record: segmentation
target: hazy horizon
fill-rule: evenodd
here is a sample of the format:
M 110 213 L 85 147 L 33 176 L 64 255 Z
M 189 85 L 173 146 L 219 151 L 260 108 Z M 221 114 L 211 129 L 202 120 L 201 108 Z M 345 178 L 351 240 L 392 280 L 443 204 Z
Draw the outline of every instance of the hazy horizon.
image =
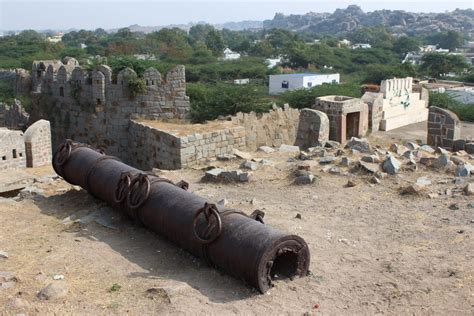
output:
M 29 29 L 42 30 L 92 29 L 101 28 L 108 29 L 125 27 L 136 24 L 143 26 L 161 26 L 173 24 L 184 24 L 202 22 L 213 24 L 251 20 L 262 21 L 266 19 L 272 19 L 276 12 L 287 14 L 303 14 L 309 12 L 332 12 L 338 8 L 345 8 L 351 4 L 359 5 L 364 12 L 386 9 L 391 10 L 402 10 L 410 12 L 441 12 L 473 8 L 473 1 L 456 0 L 448 2 L 439 0 L 431 1 L 427 0 L 417 1 L 402 0 L 387 3 L 382 1 L 366 0 L 353 1 L 335 0 L 330 2 L 324 1 L 299 0 L 291 3 L 280 1 L 261 0 L 254 2 L 249 1 L 211 0 L 203 1 L 197 0 L 175 1 L 156 1 L 118 2 L 107 0 L 94 1 L 88 0 L 80 1 L 16 0 L 0 0 L 0 30 L 4 31 Z

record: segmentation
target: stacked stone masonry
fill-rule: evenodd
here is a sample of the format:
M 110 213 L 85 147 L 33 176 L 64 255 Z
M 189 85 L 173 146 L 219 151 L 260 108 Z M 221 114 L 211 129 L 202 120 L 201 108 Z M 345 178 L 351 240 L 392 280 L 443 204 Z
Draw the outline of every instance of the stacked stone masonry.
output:
M 449 150 L 453 150 L 455 140 L 460 139 L 460 121 L 456 114 L 448 110 L 433 106 L 429 108 L 428 128 L 427 143 L 433 146 L 438 146 Z
M 257 114 L 253 112 L 249 113 L 238 113 L 236 116 L 232 117 L 232 123 L 237 126 L 242 126 L 245 131 L 245 146 L 247 150 L 252 151 L 256 150 L 261 146 L 271 146 L 278 147 L 282 144 L 295 144 L 300 116 L 300 110 L 291 108 L 287 104 L 282 108 L 276 108 L 267 113 L 263 113 Z
M 313 109 L 326 113 L 329 119 L 329 124 L 330 130 L 329 135 L 329 139 L 340 142 L 344 142 L 352 137 L 361 137 L 366 135 L 368 131 L 369 109 L 367 104 L 360 99 L 342 96 L 323 96 L 316 99 Z
M 50 164 L 52 159 L 52 146 L 51 139 L 50 122 L 45 120 L 39 120 L 30 126 L 26 131 L 24 135 L 25 148 L 26 154 L 27 163 L 27 167 L 36 167 Z
M 209 131 L 195 132 L 184 135 L 179 135 L 174 132 L 152 127 L 152 122 L 131 120 L 129 128 L 130 159 L 131 163 L 145 169 L 157 168 L 166 169 L 176 169 L 195 166 L 219 155 L 232 154 L 235 149 L 253 151 L 262 145 L 279 146 L 283 144 L 295 144 L 300 120 L 300 110 L 285 107 L 275 109 L 265 114 L 247 113 L 249 114 L 239 113 L 224 127 Z M 327 118 L 323 112 L 316 115 L 308 116 L 304 122 L 317 132 L 311 135 L 318 137 L 322 140 L 326 140 L 329 133 Z M 186 131 L 188 125 L 183 124 L 181 131 Z M 314 142 L 319 142 L 317 137 Z M 308 110 L 314 113 L 318 111 Z M 305 128 L 305 133 L 309 131 Z
M 129 150 L 129 140 L 130 120 L 132 116 L 146 117 L 152 119 L 186 119 L 189 112 L 189 99 L 186 95 L 184 66 L 178 66 L 173 69 L 163 76 L 154 68 L 147 69 L 140 80 L 144 80 L 146 91 L 142 94 L 136 95 L 129 87 L 129 82 L 138 76 L 132 69 L 126 68 L 116 74 L 112 73 L 111 68 L 105 65 L 100 65 L 90 73 L 80 66 L 74 58 L 65 58 L 62 62 L 57 60 L 43 61 L 34 61 L 32 73 L 32 92 L 34 112 L 32 121 L 45 117 L 50 118 L 53 132 L 53 143 L 57 144 L 67 138 L 82 142 L 88 143 L 105 150 L 110 154 L 117 156 L 126 161 L 130 160 L 132 154 Z
M 26 166 L 25 144 L 24 143 L 23 133 L 19 131 L 10 130 L 5 128 L 0 128 L 0 170 L 12 169 L 21 168 L 25 168 Z
M 50 122 L 41 119 L 29 127 L 24 133 L 17 130 L 12 130 L 5 128 L 0 128 L 0 170 L 42 166 L 51 164 L 52 156 Z
M 309 109 L 302 109 L 298 126 L 297 138 L 295 144 L 296 145 L 302 148 L 306 148 L 318 146 L 323 146 L 329 139 L 329 125 L 330 125 L 328 117 L 326 114 L 320 111 Z

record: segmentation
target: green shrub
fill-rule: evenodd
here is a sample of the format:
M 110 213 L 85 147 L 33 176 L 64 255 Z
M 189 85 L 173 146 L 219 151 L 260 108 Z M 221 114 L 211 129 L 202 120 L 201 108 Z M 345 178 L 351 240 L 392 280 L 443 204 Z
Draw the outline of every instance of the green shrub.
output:
M 187 94 L 190 98 L 191 106 L 191 117 L 194 122 L 202 122 L 206 120 L 211 120 L 215 119 L 220 115 L 233 115 L 239 112 L 263 112 L 268 111 L 271 107 L 271 101 L 266 96 L 266 90 L 263 86 L 249 85 L 234 85 L 222 83 L 214 84 L 207 84 L 197 83 L 187 85 Z
M 146 92 L 146 85 L 144 79 L 133 76 L 130 76 L 126 78 L 128 85 L 129 90 L 132 97 L 142 94 Z
M 13 103 L 14 97 L 14 91 L 12 87 L 8 82 L 4 81 L 0 81 L 0 102 L 4 102 L 8 104 L 9 104 Z
M 338 95 L 361 98 L 361 87 L 357 84 L 352 83 L 350 84 L 325 84 L 308 89 L 300 89 L 286 92 L 278 96 L 277 104 L 280 105 L 287 103 L 292 107 L 297 108 L 310 108 L 315 102 L 315 98 L 328 95 Z

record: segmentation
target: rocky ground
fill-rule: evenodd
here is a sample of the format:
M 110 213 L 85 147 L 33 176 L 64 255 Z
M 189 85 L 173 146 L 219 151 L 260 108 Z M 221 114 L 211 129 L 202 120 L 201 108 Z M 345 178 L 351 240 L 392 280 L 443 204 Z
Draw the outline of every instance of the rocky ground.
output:
M 266 213 L 266 224 L 303 237 L 308 243 L 311 253 L 310 275 L 293 281 L 279 280 L 269 292 L 263 295 L 239 281 L 217 270 L 205 266 L 203 262 L 156 235 L 120 216 L 80 188 L 72 186 L 55 176 L 51 168 L 29 169 L 37 181 L 15 197 L 0 198 L 0 312 L 8 314 L 79 314 L 141 314 L 164 313 L 199 314 L 372 314 L 378 313 L 471 315 L 474 308 L 474 244 L 472 239 L 474 224 L 474 178 L 470 174 L 474 157 L 466 153 L 453 154 L 403 142 L 390 146 L 386 139 L 372 138 L 369 142 L 353 140 L 347 149 L 332 142 L 332 148 L 316 148 L 300 154 L 288 146 L 274 152 L 236 153 L 245 158 L 223 157 L 201 168 L 173 171 L 154 171 L 174 181 L 184 179 L 191 183 L 189 190 L 214 202 L 220 201 L 249 213 L 258 208 Z M 213 167 L 221 171 L 201 179 Z

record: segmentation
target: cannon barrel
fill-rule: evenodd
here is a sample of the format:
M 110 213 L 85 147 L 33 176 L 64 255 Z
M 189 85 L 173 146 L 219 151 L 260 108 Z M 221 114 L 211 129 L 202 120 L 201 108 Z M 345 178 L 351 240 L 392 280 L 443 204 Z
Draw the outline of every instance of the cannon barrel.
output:
M 134 220 L 140 223 L 205 261 L 210 265 L 221 269 L 257 288 L 263 294 L 271 287 L 273 278 L 290 278 L 307 275 L 310 261 L 309 247 L 301 237 L 281 232 L 263 223 L 263 212 L 257 210 L 249 216 L 238 210 L 225 208 L 210 203 L 205 199 L 187 191 L 188 184 L 183 181 L 175 184 L 166 179 L 149 174 L 125 164 L 115 157 L 108 156 L 88 145 L 66 140 L 55 152 L 52 163 L 56 173 L 72 184 L 80 186 L 96 197 L 106 202 L 115 209 L 125 213 Z

